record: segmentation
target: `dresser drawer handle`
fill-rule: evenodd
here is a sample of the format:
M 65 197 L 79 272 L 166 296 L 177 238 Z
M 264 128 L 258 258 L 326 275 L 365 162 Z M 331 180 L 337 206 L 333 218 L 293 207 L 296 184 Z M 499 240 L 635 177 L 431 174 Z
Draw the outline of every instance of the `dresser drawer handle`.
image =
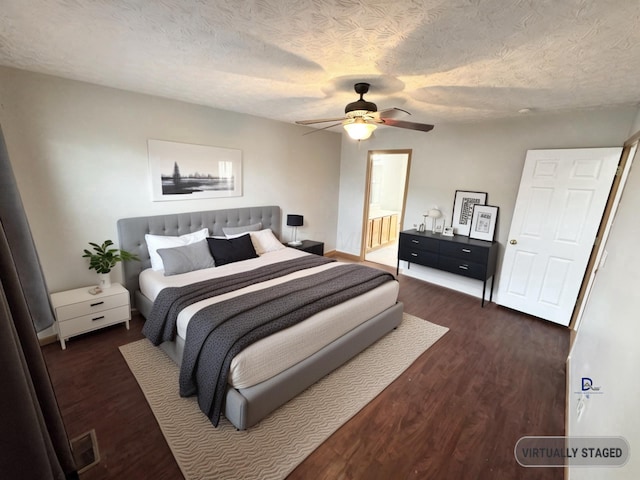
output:
M 416 257 L 419 255 L 416 253 L 411 253 L 411 256 Z
M 421 241 L 417 240 L 412 239 L 412 241 L 411 239 L 412 243 L 414 243 L 419 244 L 420 242 Z
M 466 253 L 471 253 L 471 250 L 469 249 L 463 248 L 462 251 Z
M 96 321 L 101 320 L 105 318 L 105 316 L 99 316 L 101 317 L 92 318 L 92 321 Z
M 100 301 L 100 302 L 90 304 L 91 308 L 92 307 L 98 306 L 104 304 L 104 301 Z
M 459 268 L 464 270 L 468 270 L 468 265 L 459 265 Z

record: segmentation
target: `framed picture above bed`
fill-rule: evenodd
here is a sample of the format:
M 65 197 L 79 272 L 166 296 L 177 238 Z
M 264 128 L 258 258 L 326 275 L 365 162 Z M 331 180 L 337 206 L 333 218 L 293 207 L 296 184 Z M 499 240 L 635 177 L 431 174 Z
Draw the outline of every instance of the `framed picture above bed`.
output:
M 470 231 L 474 204 L 485 205 L 487 200 L 487 193 L 470 191 L 456 190 L 454 198 L 453 215 L 451 226 L 453 227 L 455 234 L 468 236 Z
M 242 150 L 148 139 L 148 153 L 152 201 L 187 200 L 225 197 L 242 196 Z

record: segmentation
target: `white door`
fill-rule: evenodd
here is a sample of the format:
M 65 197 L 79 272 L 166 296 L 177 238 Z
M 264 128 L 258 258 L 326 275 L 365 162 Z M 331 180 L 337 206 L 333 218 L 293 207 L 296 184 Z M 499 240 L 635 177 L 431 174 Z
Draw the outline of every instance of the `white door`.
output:
M 586 149 L 530 150 L 527 154 L 501 271 L 497 303 L 565 326 L 569 324 L 595 238 L 621 154 L 622 148 L 596 148 Z

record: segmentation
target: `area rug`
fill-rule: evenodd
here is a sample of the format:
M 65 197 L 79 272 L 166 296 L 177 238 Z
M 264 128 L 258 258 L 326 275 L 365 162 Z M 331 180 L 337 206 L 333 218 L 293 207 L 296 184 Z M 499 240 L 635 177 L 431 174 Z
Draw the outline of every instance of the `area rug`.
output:
M 214 428 L 206 416 L 200 411 L 195 397 L 183 398 L 178 395 L 178 368 L 165 353 L 145 339 L 120 347 L 121 352 L 139 384 L 153 412 L 183 474 L 186 479 L 283 479 L 315 449 L 383 390 L 424 352 L 446 333 L 448 329 L 404 313 L 403 321 L 398 328 L 280 408 L 256 425 L 245 431 L 239 431 L 222 416 L 218 429 Z

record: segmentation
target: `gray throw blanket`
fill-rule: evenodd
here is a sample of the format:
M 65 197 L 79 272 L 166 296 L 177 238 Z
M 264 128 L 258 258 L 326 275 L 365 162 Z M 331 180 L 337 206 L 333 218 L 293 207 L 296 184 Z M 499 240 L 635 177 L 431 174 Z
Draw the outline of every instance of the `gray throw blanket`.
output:
M 369 291 L 386 282 L 394 279 L 393 275 L 384 271 L 356 264 L 348 264 L 334 267 L 325 271 L 237 297 L 204 308 L 193 316 L 189 324 L 180 374 L 180 395 L 185 396 L 197 394 L 200 408 L 211 420 L 214 426 L 218 425 L 226 392 L 230 365 L 233 358 L 242 350 L 254 342 L 302 321 L 319 312 Z
M 155 300 L 150 314 L 143 327 L 142 333 L 156 346 L 163 342 L 174 340 L 178 331 L 176 323 L 178 315 L 183 308 L 202 300 L 243 288 L 249 285 L 286 275 L 297 271 L 319 266 L 334 261 L 325 257 L 313 255 L 302 257 L 265 266 L 249 271 L 231 275 L 226 277 L 212 279 L 180 287 L 169 287 L 162 290 Z

